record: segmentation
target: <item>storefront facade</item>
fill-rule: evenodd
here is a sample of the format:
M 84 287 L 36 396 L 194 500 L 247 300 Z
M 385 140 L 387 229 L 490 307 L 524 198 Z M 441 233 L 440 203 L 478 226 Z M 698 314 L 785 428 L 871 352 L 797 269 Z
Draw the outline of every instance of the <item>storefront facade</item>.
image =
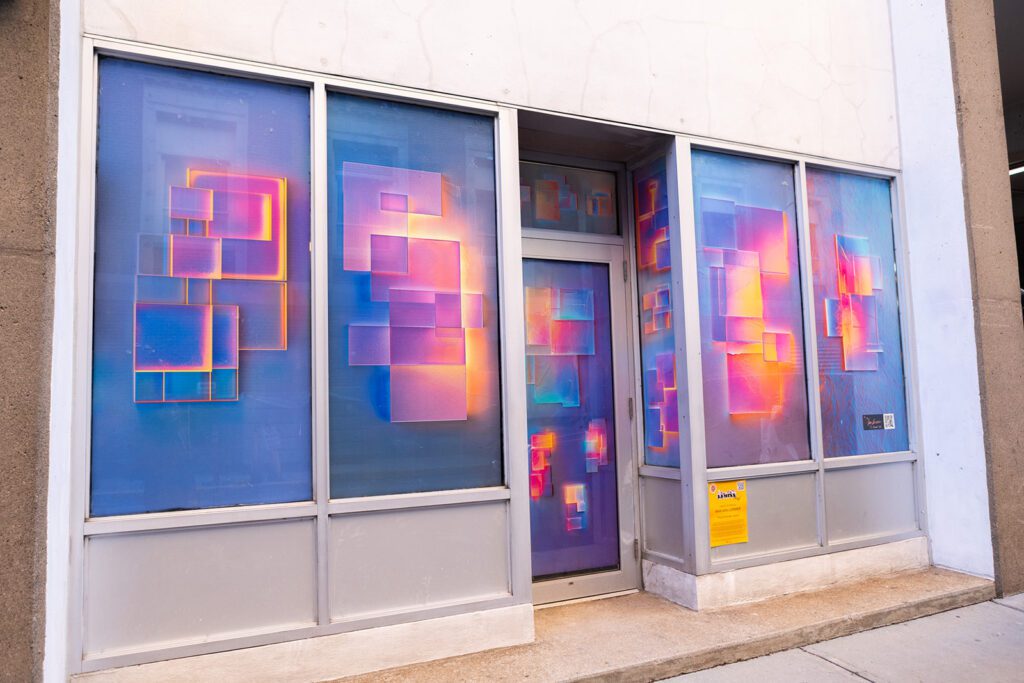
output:
M 306 657 L 311 680 L 530 641 L 534 606 L 645 589 L 697 610 L 932 564 L 992 576 L 993 566 L 977 359 L 966 239 L 945 12 L 881 2 L 759 8 L 605 7 L 595 14 L 560 6 L 289 7 L 87 2 L 62 18 L 60 151 L 55 309 L 52 407 L 47 562 L 47 675 L 59 677 L 140 664 L 167 667 L 195 656 Z

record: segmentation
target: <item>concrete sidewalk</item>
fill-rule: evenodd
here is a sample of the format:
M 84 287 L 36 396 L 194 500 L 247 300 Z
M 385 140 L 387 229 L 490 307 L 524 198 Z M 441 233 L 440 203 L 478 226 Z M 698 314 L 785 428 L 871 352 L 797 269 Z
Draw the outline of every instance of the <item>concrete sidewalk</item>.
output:
M 917 682 L 982 681 L 986 683 L 1024 681 L 1024 593 L 1004 600 L 995 600 L 770 655 L 666 680 L 681 683 L 725 683 L 735 681 L 818 683 L 867 681 L 880 682 Z
M 372 673 L 351 680 L 369 683 L 435 683 L 439 681 L 528 681 L 532 683 L 577 680 L 612 682 L 652 681 L 785 650 L 975 604 L 992 609 L 993 586 L 989 581 L 940 569 L 932 568 L 842 584 L 820 590 L 722 609 L 694 612 L 646 593 L 540 609 L 536 613 L 537 638 L 533 643 Z M 812 657 L 806 651 L 788 657 Z

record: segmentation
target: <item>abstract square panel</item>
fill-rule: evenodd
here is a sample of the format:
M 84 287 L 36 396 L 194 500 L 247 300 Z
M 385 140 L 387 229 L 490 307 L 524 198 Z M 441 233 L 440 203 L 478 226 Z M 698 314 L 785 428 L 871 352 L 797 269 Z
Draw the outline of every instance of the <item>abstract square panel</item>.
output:
M 188 187 L 173 186 L 169 187 L 169 214 L 172 219 L 194 220 L 201 221 L 210 221 L 213 217 L 213 193 L 209 190 Z
M 285 350 L 287 346 L 287 286 L 284 282 L 237 280 L 215 280 L 213 284 L 213 303 L 238 306 L 239 312 L 239 350 L 263 350 L 268 351 Z
M 392 366 L 390 370 L 391 422 L 402 422 L 463 421 L 467 419 L 467 396 L 466 391 L 467 373 L 465 365 L 411 365 L 407 366 Z
M 273 215 L 273 202 L 271 194 L 262 192 L 220 190 L 213 193 L 213 217 L 208 227 L 208 236 L 245 240 L 270 241 L 273 237 L 274 220 Z
M 213 311 L 211 306 L 194 306 L 179 304 L 140 303 L 135 303 L 135 338 L 134 367 L 135 371 L 167 371 L 171 372 L 208 371 L 212 369 L 212 327 Z
M 238 391 L 238 369 L 214 369 L 211 373 L 211 400 L 216 401 L 237 401 L 239 396 Z
M 221 240 L 207 237 L 179 235 L 170 235 L 171 253 L 171 276 L 181 278 L 195 278 L 220 279 L 222 272 L 222 261 Z
M 593 321 L 555 320 L 551 322 L 551 354 L 556 355 L 593 355 L 595 351 L 595 327 Z
M 165 376 L 165 401 L 172 402 L 202 402 L 211 400 L 211 372 L 167 372 Z
M 383 366 L 390 364 L 390 328 L 386 326 L 376 326 L 348 325 L 348 363 L 353 366 Z
M 134 374 L 134 401 L 137 403 L 158 403 L 163 402 L 164 398 L 163 388 L 164 380 L 164 372 L 138 372 Z
M 533 370 L 533 400 L 538 403 L 557 403 L 565 407 L 576 407 L 580 405 L 580 392 L 579 369 L 577 356 L 536 356 L 531 358 Z
M 185 280 L 168 276 L 136 275 L 136 301 L 154 303 L 185 303 Z

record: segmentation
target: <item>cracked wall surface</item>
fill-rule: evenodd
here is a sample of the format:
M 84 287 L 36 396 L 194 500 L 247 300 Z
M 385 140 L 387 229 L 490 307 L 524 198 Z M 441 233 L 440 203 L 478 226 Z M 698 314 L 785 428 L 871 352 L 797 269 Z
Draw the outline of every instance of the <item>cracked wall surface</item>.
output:
M 137 0 L 85 0 L 84 30 L 97 34 L 530 107 L 876 165 L 897 166 L 899 154 L 887 0 L 776 0 L 772 2 L 684 0 L 554 2 L 543 0 L 436 1 L 318 0 L 274 3 Z

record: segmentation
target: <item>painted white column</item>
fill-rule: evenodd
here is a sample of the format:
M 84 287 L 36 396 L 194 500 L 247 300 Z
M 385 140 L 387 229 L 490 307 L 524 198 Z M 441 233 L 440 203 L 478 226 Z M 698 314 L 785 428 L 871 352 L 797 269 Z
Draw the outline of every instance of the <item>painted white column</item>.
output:
M 989 577 L 994 575 L 974 321 L 958 136 L 945 5 L 941 0 L 890 0 L 890 12 L 903 175 L 904 203 L 915 325 L 912 343 L 916 345 L 922 418 L 922 460 L 924 464 L 928 525 L 934 564 Z

